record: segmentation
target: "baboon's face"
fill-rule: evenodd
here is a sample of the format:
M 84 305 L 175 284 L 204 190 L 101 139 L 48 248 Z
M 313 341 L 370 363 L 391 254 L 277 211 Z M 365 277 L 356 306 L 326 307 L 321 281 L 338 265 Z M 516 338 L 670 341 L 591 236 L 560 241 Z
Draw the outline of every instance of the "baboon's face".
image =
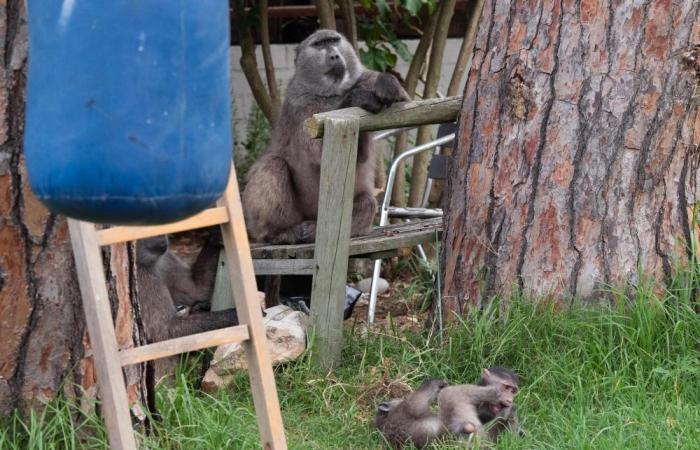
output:
M 394 410 L 402 403 L 403 399 L 398 398 L 394 398 L 380 403 L 377 407 L 377 412 L 378 416 L 385 416 L 389 413 Z
M 519 381 L 515 376 L 511 376 L 507 373 L 498 373 L 494 371 L 490 371 L 486 369 L 482 376 L 482 383 L 486 385 L 495 386 L 499 387 L 501 392 L 499 402 L 489 404 L 488 407 L 491 413 L 495 416 L 505 417 L 510 414 L 513 406 L 515 396 L 519 389 Z
M 313 92 L 319 95 L 338 95 L 354 84 L 362 69 L 354 50 L 347 40 L 340 34 L 331 30 L 319 30 L 310 36 L 300 44 L 295 62 L 295 76 L 302 77 L 305 84 L 313 88 Z

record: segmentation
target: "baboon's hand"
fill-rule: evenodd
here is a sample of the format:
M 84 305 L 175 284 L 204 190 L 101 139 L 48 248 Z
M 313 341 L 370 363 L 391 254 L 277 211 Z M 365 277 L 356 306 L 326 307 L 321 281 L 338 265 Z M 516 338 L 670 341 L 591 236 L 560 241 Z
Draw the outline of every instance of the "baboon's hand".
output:
M 401 85 L 396 77 L 388 73 L 367 72 L 351 90 L 347 95 L 341 107 L 346 107 L 353 106 L 362 108 L 372 113 L 377 113 L 396 102 L 408 101 L 410 98 Z
M 389 106 L 394 103 L 406 101 L 410 101 L 410 98 L 396 77 L 389 73 L 380 73 L 375 83 L 375 93 L 380 102 L 385 106 Z
M 298 242 L 307 243 L 314 242 L 315 238 L 316 230 L 316 221 L 305 221 L 298 225 L 296 230 L 298 233 Z
M 352 106 L 361 108 L 372 113 L 379 113 L 385 106 L 370 88 L 364 85 L 358 85 L 348 93 L 345 101 L 340 107 L 347 107 Z

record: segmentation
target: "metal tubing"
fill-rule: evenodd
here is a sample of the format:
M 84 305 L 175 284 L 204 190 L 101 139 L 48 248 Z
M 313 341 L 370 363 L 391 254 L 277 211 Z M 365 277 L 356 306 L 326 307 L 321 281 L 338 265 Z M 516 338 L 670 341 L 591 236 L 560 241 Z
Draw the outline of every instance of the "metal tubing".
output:
M 401 154 L 392 162 L 387 179 L 387 184 L 381 208 L 380 221 L 379 225 L 384 226 L 388 220 L 388 213 L 389 203 L 391 198 L 396 171 L 399 164 L 405 158 L 419 153 L 445 144 L 454 140 L 455 134 L 453 133 L 409 150 Z M 372 279 L 368 312 L 368 324 L 373 325 L 377 299 L 377 282 L 381 267 L 381 259 L 376 259 L 374 262 L 373 274 Z M 421 246 L 420 251 L 422 257 L 427 259 Z

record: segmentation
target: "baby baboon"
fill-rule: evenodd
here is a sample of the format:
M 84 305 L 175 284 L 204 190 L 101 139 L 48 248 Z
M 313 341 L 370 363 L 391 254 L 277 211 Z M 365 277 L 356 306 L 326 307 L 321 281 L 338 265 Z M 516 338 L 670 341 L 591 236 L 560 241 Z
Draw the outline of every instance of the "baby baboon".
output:
M 190 314 L 179 313 L 167 285 L 168 276 L 167 271 L 172 269 L 173 256 L 168 250 L 168 241 L 166 236 L 159 236 L 138 241 L 136 247 L 137 276 L 141 312 L 145 326 L 146 339 L 150 343 L 239 324 L 234 310 L 211 312 L 194 312 Z M 184 298 L 182 304 L 195 304 Z
M 496 366 L 483 371 L 481 380 L 475 385 L 466 384 L 450 386 L 442 390 L 438 396 L 439 414 L 444 426 L 457 437 L 468 437 L 473 434 L 481 438 L 485 436 L 484 425 L 497 420 L 503 420 L 512 426 L 511 420 L 517 422 L 513 408 L 513 400 L 519 386 L 519 377 L 509 369 Z M 489 432 L 489 438 L 495 439 L 506 427 L 498 422 L 494 422 L 493 433 Z
M 435 439 L 443 435 L 445 431 L 438 415 L 432 412 L 431 406 L 440 391 L 448 384 L 446 380 L 432 379 L 426 381 L 414 392 L 402 399 L 393 399 L 379 404 L 374 423 L 377 428 L 381 431 L 393 448 L 399 448 L 405 444 L 412 443 L 419 448 L 426 447 Z
M 246 187 L 242 197 L 245 219 L 251 239 L 256 242 L 283 243 L 312 242 L 315 238 L 318 203 L 322 141 L 310 137 L 303 129 L 303 121 L 314 114 L 343 107 L 356 106 L 375 112 L 395 102 L 405 101 L 410 99 L 394 75 L 369 71 L 362 66 L 353 48 L 341 34 L 331 30 L 319 30 L 303 41 L 298 47 L 295 62 L 295 73 L 287 88 L 285 100 L 268 148 L 250 170 Z M 377 205 L 374 196 L 374 158 L 372 154 L 372 142 L 370 133 L 362 133 L 359 138 L 352 216 L 351 232 L 353 236 L 369 233 Z
M 216 276 L 219 254 L 223 247 L 220 233 L 212 233 L 201 250 L 194 263 L 190 267 L 176 255 L 170 251 L 166 251 L 159 261 L 159 272 L 167 287 L 174 303 L 180 312 L 185 311 L 208 311 L 211 306 L 211 302 Z

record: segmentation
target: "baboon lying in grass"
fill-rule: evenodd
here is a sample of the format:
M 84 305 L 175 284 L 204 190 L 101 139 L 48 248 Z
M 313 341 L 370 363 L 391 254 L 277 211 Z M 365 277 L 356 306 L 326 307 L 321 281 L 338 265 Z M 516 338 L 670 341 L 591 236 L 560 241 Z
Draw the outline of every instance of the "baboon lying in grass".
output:
M 445 380 L 429 380 L 413 393 L 402 399 L 392 399 L 379 404 L 374 423 L 393 448 L 400 448 L 405 445 L 412 444 L 419 448 L 426 447 L 434 441 L 443 437 L 451 437 L 461 440 L 476 437 L 495 442 L 502 433 L 506 431 L 521 433 L 513 398 L 518 391 L 520 383 L 519 376 L 509 368 L 495 366 L 484 370 L 477 384 L 466 384 L 449 386 Z M 437 397 L 438 413 L 432 412 L 431 405 Z

